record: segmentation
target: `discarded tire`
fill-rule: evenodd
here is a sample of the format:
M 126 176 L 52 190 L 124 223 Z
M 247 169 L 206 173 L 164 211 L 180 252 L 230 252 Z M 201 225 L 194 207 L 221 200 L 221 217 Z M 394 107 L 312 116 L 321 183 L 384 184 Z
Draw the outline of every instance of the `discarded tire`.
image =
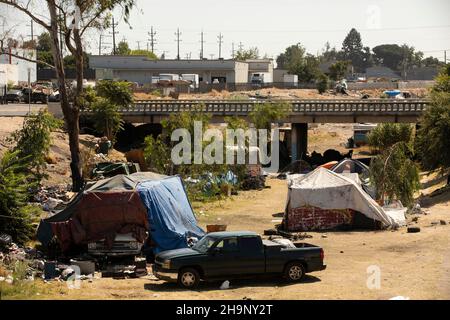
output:
M 420 232 L 420 227 L 408 227 L 407 229 L 407 233 L 415 233 Z

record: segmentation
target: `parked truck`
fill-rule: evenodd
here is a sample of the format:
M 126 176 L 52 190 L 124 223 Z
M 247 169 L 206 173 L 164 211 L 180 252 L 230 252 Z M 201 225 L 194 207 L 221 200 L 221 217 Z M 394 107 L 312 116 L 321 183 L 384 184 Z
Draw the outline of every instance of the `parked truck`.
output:
M 194 89 L 198 88 L 199 84 L 199 75 L 197 74 L 182 74 L 181 76 L 182 80 L 190 82 L 193 89 L 194 87 Z
M 252 277 L 266 275 L 284 276 L 288 281 L 295 282 L 302 280 L 306 273 L 323 270 L 327 267 L 324 263 L 324 252 L 322 248 L 306 243 L 296 243 L 293 247 L 273 241 L 262 240 L 260 236 L 254 232 L 243 231 L 239 232 L 215 232 L 207 234 L 191 248 L 164 251 L 156 255 L 152 273 L 159 279 L 172 282 L 178 282 L 183 288 L 195 288 L 201 280 L 207 280 L 231 279 L 241 277 Z
M 271 73 L 267 72 L 262 72 L 258 73 L 252 73 L 251 78 L 251 80 L 250 78 L 252 84 L 261 84 L 272 83 L 273 81 L 273 77 Z

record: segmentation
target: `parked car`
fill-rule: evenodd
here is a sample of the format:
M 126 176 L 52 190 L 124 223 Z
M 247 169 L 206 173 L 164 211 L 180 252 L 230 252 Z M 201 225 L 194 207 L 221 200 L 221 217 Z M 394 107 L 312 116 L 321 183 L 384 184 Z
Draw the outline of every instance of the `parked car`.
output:
M 20 103 L 25 100 L 22 92 L 20 89 L 10 89 L 12 90 L 8 90 L 6 94 L 6 100 L 9 102 L 15 102 Z
M 265 275 L 283 275 L 288 280 L 294 282 L 301 281 L 306 273 L 323 270 L 327 267 L 323 264 L 324 252 L 320 247 L 305 243 L 298 243 L 293 247 L 272 241 L 264 240 L 257 234 L 252 232 L 243 231 L 241 232 L 215 232 L 207 234 L 191 248 L 180 249 L 164 251 L 156 255 L 153 270 L 154 275 L 159 279 L 177 283 L 184 288 L 195 288 L 201 280 L 228 280 L 240 277 L 251 277 Z
M 48 101 L 49 95 L 42 91 L 38 91 L 34 90 L 27 88 L 26 88 L 22 90 L 22 91 L 25 103 L 30 103 L 28 102 L 35 103 L 40 102 L 46 104 L 48 103 Z M 31 94 L 30 95 L 30 90 L 31 90 Z
M 139 255 L 141 252 L 143 244 L 135 239 L 130 232 L 125 234 L 116 234 L 114 241 L 111 246 L 108 246 L 105 239 L 98 241 L 88 243 L 88 254 L 95 256 L 132 256 Z

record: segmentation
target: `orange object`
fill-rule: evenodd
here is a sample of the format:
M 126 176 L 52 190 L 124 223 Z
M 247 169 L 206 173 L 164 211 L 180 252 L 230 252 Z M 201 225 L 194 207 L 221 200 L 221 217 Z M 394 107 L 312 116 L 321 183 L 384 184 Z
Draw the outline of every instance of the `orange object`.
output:
M 330 170 L 332 167 L 338 163 L 338 161 L 331 161 L 329 162 L 328 162 L 320 166 L 321 167 L 325 168 Z

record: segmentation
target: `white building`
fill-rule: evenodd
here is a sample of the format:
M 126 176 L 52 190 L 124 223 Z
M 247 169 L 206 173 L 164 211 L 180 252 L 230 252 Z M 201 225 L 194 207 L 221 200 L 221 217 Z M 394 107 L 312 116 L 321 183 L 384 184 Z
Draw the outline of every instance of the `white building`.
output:
M 21 82 L 28 83 L 28 69 L 30 72 L 30 81 L 35 83 L 37 75 L 37 64 L 34 62 L 27 61 L 13 55 L 17 55 L 21 57 L 25 57 L 29 59 L 36 60 L 36 50 L 32 49 L 11 48 L 11 54 L 0 54 L 0 83 L 7 84 L 10 82 L 17 84 Z

